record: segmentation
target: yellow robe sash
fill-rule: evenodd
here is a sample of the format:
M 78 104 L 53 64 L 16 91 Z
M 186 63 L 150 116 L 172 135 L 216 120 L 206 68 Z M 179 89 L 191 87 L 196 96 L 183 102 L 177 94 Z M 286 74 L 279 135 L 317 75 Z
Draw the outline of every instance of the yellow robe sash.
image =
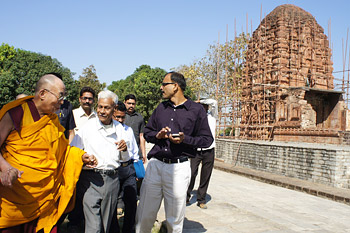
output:
M 43 116 L 38 121 L 34 122 L 27 104 L 25 100 L 34 97 L 27 97 L 11 102 L 3 107 L 0 112 L 0 120 L 4 116 L 7 111 L 17 106 L 21 105 L 24 111 L 21 129 L 18 133 L 15 129 L 10 133 L 1 148 L 1 152 L 6 161 L 16 168 L 24 172 L 21 178 L 15 181 L 12 188 L 3 187 L 0 183 L 0 228 L 6 228 L 26 223 L 38 218 L 36 231 L 43 229 L 45 233 L 50 232 L 52 228 L 64 212 L 73 206 L 67 207 L 75 191 L 76 183 L 79 177 L 83 163 L 81 157 L 85 152 L 75 147 L 70 147 L 67 140 L 64 135 L 64 129 L 60 124 L 56 114 L 51 114 Z

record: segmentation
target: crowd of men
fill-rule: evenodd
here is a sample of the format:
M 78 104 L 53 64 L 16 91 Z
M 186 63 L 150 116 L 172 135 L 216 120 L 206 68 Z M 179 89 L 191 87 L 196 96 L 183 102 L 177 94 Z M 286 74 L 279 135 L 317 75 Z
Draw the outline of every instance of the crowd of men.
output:
M 164 78 L 160 88 L 165 101 L 159 104 L 146 124 L 141 114 L 135 111 L 136 97 L 132 94 L 125 96 L 124 102 L 118 101 L 118 95 L 106 89 L 97 94 L 97 104 L 95 109 L 96 92 L 90 87 L 82 87 L 79 99 L 80 107 L 72 110 L 72 104 L 65 99 L 66 91 L 61 75 L 54 73 L 46 74 L 40 78 L 36 85 L 34 96 L 19 96 L 17 100 L 9 103 L 0 110 L 0 144 L 1 148 L 0 161 L 0 233 L 25 232 L 57 233 L 60 225 L 64 219 L 68 219 L 68 232 L 79 232 L 82 227 L 86 233 L 146 232 L 150 233 L 163 199 L 166 213 L 166 223 L 168 232 L 182 232 L 186 206 L 189 202 L 199 164 L 203 163 L 201 179 L 197 201 L 199 207 L 205 209 L 205 197 L 214 161 L 214 147 L 215 119 L 211 121 L 207 103 L 197 103 L 185 96 L 186 82 L 182 74 L 170 71 Z M 145 164 L 148 158 L 148 163 L 144 179 L 136 177 L 134 163 L 141 159 Z M 123 226 L 120 230 L 117 215 L 121 213 L 120 208 L 124 213 Z M 146 141 L 155 144 L 146 157 Z

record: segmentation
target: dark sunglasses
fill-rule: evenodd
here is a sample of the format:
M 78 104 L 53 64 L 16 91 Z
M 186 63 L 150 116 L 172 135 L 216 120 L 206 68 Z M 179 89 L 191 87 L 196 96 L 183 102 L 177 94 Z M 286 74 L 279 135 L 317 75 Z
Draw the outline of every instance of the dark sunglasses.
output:
M 174 82 L 166 82 L 161 84 L 163 86 L 165 86 L 171 84 L 177 84 Z
M 118 118 L 124 119 L 126 117 L 124 116 L 120 116 L 116 115 L 113 117 Z

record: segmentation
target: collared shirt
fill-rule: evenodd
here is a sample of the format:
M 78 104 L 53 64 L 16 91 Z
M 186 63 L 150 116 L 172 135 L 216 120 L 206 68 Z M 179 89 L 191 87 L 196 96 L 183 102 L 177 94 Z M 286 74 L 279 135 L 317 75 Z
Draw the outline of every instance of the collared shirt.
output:
M 124 139 L 127 145 L 127 152 L 121 152 L 121 161 L 124 162 L 125 162 L 131 159 L 138 161 L 139 159 L 138 151 L 139 152 L 137 143 L 136 142 L 132 128 L 124 124 L 123 124 L 125 132 L 123 139 Z
M 163 102 L 157 106 L 149 120 L 149 121 L 144 130 L 144 136 L 147 141 L 155 144 L 151 151 L 149 152 L 148 156 L 149 160 L 152 157 L 157 156 L 165 158 L 170 158 L 184 156 L 195 157 L 196 148 L 205 148 L 210 146 L 214 140 L 208 124 L 207 114 L 201 104 L 196 103 L 189 99 L 185 103 L 177 106 L 174 106 L 172 102 L 168 101 Z M 183 142 L 180 144 L 172 144 L 169 139 L 157 139 L 156 136 L 159 131 L 167 126 L 171 129 L 171 133 L 176 133 L 183 132 L 185 136 Z
M 92 109 L 91 114 L 89 115 L 87 115 L 81 106 L 78 108 L 73 110 L 73 114 L 76 126 L 75 131 L 76 134 L 86 123 L 89 119 L 96 118 L 97 116 L 96 112 Z
M 137 144 L 138 145 L 140 145 L 140 133 L 143 133 L 145 125 L 144 120 L 140 113 L 136 112 L 135 112 L 131 114 L 127 113 L 126 116 L 124 124 L 127 125 L 131 127 L 134 133 Z
M 93 119 L 88 121 L 82 129 L 80 129 L 72 141 L 71 145 L 82 149 L 88 153 L 95 156 L 98 162 L 96 169 L 115 169 L 119 167 L 120 153 L 116 144 L 114 143 L 120 141 L 124 137 L 125 131 L 124 127 L 117 121 L 113 120 L 110 126 L 105 127 L 97 117 Z
M 197 150 L 208 150 L 214 148 L 215 148 L 215 136 L 216 124 L 216 120 L 211 114 L 207 114 L 208 119 L 208 123 L 212 134 L 214 139 L 213 143 L 209 146 L 211 147 L 205 148 L 201 148 Z

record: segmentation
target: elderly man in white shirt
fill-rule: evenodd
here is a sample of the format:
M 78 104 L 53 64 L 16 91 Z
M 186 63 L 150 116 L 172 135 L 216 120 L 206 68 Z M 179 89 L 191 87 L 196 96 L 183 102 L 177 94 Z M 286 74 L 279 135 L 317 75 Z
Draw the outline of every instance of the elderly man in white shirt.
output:
M 97 118 L 89 120 L 83 128 L 78 131 L 71 144 L 85 150 L 87 152 L 95 155 L 98 161 L 97 166 L 93 169 L 83 169 L 79 181 L 77 188 L 77 194 L 83 201 L 83 209 L 85 220 L 85 233 L 94 233 L 103 232 L 108 233 L 110 230 L 110 226 L 116 207 L 118 194 L 120 185 L 118 175 L 118 169 L 120 166 L 120 157 L 121 151 L 127 151 L 126 141 L 122 139 L 125 137 L 124 128 L 119 122 L 112 119 L 118 98 L 116 94 L 110 91 L 103 91 L 98 94 Z
M 94 101 L 95 95 L 95 91 L 90 87 L 83 87 L 80 92 L 79 103 L 80 103 L 80 107 L 76 109 L 73 110 L 73 114 L 75 123 L 76 124 L 75 133 L 85 125 L 87 121 L 93 118 L 96 118 L 96 113 L 93 108 Z

